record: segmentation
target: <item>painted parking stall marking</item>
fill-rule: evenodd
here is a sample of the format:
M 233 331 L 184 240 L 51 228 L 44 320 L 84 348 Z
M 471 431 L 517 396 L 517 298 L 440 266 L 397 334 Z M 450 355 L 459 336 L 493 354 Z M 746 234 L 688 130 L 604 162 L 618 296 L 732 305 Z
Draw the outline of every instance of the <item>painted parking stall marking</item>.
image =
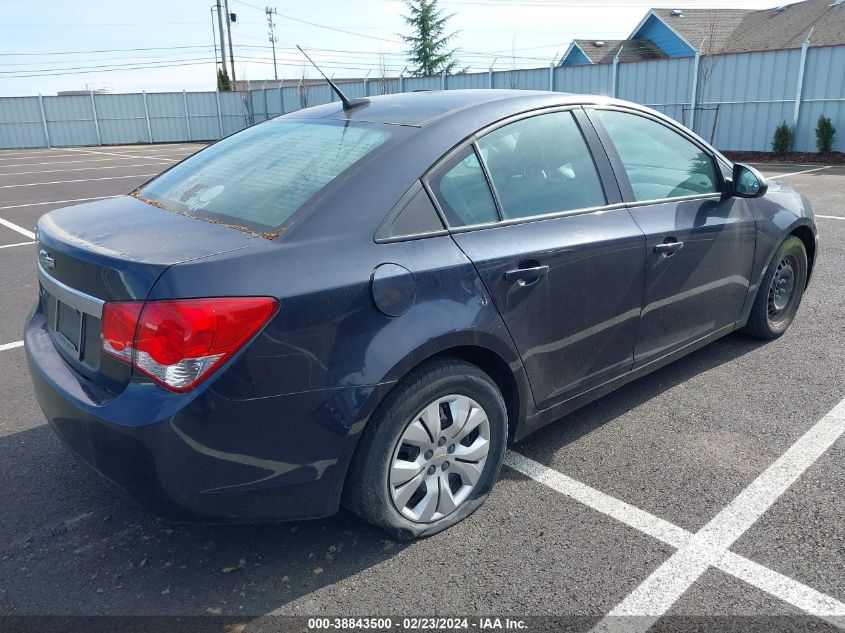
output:
M 4 344 L 0 344 L 0 351 L 4 351 L 21 347 L 22 347 L 24 343 L 21 339 L 20 341 L 16 341 L 11 343 Z
M 0 173 L 0 177 L 54 173 L 59 173 L 83 171 L 98 171 L 106 169 L 126 169 L 140 167 L 144 167 L 148 168 L 154 166 L 149 164 L 132 164 L 128 165 L 122 165 L 102 166 L 98 165 L 89 167 L 85 167 L 66 169 L 58 169 L 34 171 L 28 171 L 5 173 Z M 174 159 L 172 162 L 177 162 Z
M 168 162 L 174 162 L 171 157 L 167 156 L 146 155 L 130 154 L 107 151 L 91 150 L 75 149 L 74 151 L 87 154 L 106 156 L 112 156 L 125 158 L 144 159 Z M 186 156 L 191 154 L 194 152 L 186 151 Z
M 759 519 L 771 506 L 845 431 L 845 399 L 820 420 L 729 504 L 609 613 L 607 617 L 596 627 L 596 631 L 613 631 L 622 626 L 628 631 L 644 631 L 654 624 L 709 567 L 714 566 L 729 572 L 743 566 L 744 562 L 734 559 L 726 565 L 721 564 L 729 547 Z M 812 615 L 834 618 L 833 622 L 838 626 L 845 626 L 845 606 L 831 597 L 813 607 L 827 605 L 828 609 Z M 619 616 L 639 616 L 623 623 Z M 755 585 L 761 588 L 765 584 L 762 576 Z M 746 568 L 743 572 L 747 575 L 750 570 Z
M 832 166 L 825 166 L 821 167 L 799 171 L 783 174 L 778 174 L 771 176 L 767 176 L 768 180 L 788 177 L 797 175 L 801 174 L 815 172 L 830 169 Z
M 7 220 L 0 218 L 0 225 L 4 226 L 23 235 L 27 237 L 31 240 L 35 240 L 35 233 L 24 228 Z
M 101 196 L 53 201 L 49 201 L 0 206 L 0 210 L 23 208 L 37 206 L 59 204 L 82 202 L 118 197 L 123 194 L 116 194 L 118 195 Z M 0 220 L 0 224 L 2 224 L 6 221 Z
M 123 179 L 131 178 L 150 177 L 158 175 L 158 171 L 157 173 L 147 174 L 138 174 L 119 176 L 85 179 L 66 180 L 45 182 L 4 185 L 0 185 L 0 189 L 38 186 L 58 184 L 64 184 L 84 182 L 88 182 Z
M 845 626 L 845 604 L 812 588 L 724 548 L 703 542 L 693 533 L 545 466 L 510 449 L 505 456 L 505 465 L 538 482 L 626 525 L 678 549 L 675 555 L 654 572 L 653 577 L 678 555 L 685 561 L 682 569 L 663 574 L 654 583 L 666 596 L 651 595 L 647 609 L 639 603 L 633 610 L 628 603 L 630 596 L 618 606 L 596 627 L 595 631 L 646 631 L 702 573 L 712 566 L 813 615 L 823 618 L 838 626 Z M 845 413 L 845 401 L 838 406 Z

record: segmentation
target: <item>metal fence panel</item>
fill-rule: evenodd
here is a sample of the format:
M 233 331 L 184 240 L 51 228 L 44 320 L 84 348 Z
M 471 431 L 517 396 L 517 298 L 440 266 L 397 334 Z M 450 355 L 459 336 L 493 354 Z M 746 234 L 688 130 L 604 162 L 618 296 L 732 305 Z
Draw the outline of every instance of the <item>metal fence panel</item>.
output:
M 186 118 L 183 93 L 148 93 L 147 97 L 153 141 L 158 142 L 176 142 L 190 140 L 188 122 Z
M 247 126 L 248 124 L 248 113 L 243 99 L 239 93 L 231 92 L 225 92 L 223 93 L 218 93 L 223 131 L 223 136 L 227 136 Z
M 453 76 L 449 78 L 447 85 L 449 89 L 485 89 L 489 87 L 489 73 L 468 73 Z
M 592 65 L 561 67 L 555 69 L 555 90 L 563 92 L 584 94 L 611 95 L 612 65 L 604 64 L 600 65 Z
M 144 94 L 97 94 L 93 96 L 0 97 L 0 148 L 47 147 L 48 139 L 53 146 L 67 146 L 213 140 L 276 115 L 339 100 L 326 84 L 249 90 L 245 92 L 150 93 Z M 701 57 L 698 70 L 694 130 L 723 150 L 769 150 L 774 129 L 782 122 L 795 123 L 801 49 Z M 607 64 L 562 67 L 551 70 L 553 86 L 556 91 L 616 96 L 655 108 L 683 123 L 691 121 L 695 67 L 694 57 L 661 60 Z M 815 126 L 820 115 L 828 116 L 839 130 L 834 148 L 845 152 L 845 46 L 808 48 L 794 148 L 803 151 L 815 151 Z M 550 68 L 533 68 L 427 77 L 375 78 L 344 83 L 342 88 L 351 98 L 420 90 L 466 89 L 501 88 L 548 90 L 550 83 Z
M 681 123 L 685 120 L 684 108 L 688 108 L 691 103 L 692 79 L 694 63 L 694 58 L 679 58 L 667 60 L 659 60 L 651 62 L 642 62 L 620 63 L 618 69 L 616 97 L 652 107 Z
M 94 97 L 101 140 L 102 144 L 130 144 L 147 143 L 151 141 L 148 131 L 144 106 L 144 98 L 142 94 L 95 94 Z
M 47 145 L 38 97 L 10 97 L 0 99 L 0 148 L 24 148 L 43 147 Z
M 220 138 L 220 124 L 216 107 L 216 92 L 197 92 L 195 93 L 185 93 L 190 123 L 190 140 L 199 141 L 215 140 Z
M 781 123 L 785 121 L 791 125 L 796 93 L 801 50 L 788 50 L 717 56 L 713 58 L 714 62 L 710 76 L 706 76 L 706 59 L 702 61 L 703 66 L 699 81 L 700 105 L 705 109 L 697 119 L 696 131 L 709 140 L 713 130 L 714 120 L 718 113 L 713 142 L 723 150 L 738 150 L 769 151 L 774 130 Z
M 437 90 L 441 88 L 441 82 L 442 80 L 440 76 L 435 76 L 433 77 L 407 77 L 404 81 L 404 88 L 406 92 L 421 90 Z
M 834 140 L 834 150 L 845 152 L 845 69 L 845 47 L 809 48 L 807 55 L 802 96 L 802 102 L 795 140 L 795 148 L 804 151 L 816 151 L 816 142 L 815 131 L 819 116 L 823 115 L 830 118 L 837 131 Z
M 90 95 L 83 96 L 57 96 L 43 99 L 44 108 L 51 144 L 56 147 L 98 145 L 98 139 Z

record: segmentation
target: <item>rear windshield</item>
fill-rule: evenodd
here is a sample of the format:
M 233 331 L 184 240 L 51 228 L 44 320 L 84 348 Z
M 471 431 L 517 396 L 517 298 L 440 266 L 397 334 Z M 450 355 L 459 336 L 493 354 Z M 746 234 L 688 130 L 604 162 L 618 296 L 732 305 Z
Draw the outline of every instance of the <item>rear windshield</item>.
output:
M 336 178 L 388 140 L 393 132 L 389 126 L 328 120 L 277 119 L 252 127 L 219 142 L 180 163 L 141 189 L 140 197 L 164 208 L 194 216 L 243 227 L 259 233 L 276 231 L 301 207 Z

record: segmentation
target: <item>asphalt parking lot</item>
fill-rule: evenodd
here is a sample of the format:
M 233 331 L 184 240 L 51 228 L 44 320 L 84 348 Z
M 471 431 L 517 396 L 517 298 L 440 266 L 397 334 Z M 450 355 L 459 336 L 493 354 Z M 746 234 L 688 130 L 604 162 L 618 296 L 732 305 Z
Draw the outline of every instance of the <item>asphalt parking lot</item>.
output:
M 48 428 L 31 392 L 21 339 L 23 322 L 37 295 L 33 233 L 38 216 L 58 207 L 126 192 L 202 145 L 173 145 L 0 151 L 0 606 L 0 616 L 39 615 L 220 615 L 258 629 L 269 615 L 390 616 L 566 616 L 572 629 L 627 627 L 631 630 L 675 630 L 712 625 L 739 630 L 832 630 L 845 624 L 845 404 L 845 290 L 845 167 L 760 165 L 767 176 L 780 178 L 808 196 L 814 205 L 822 241 L 819 262 L 795 323 L 783 338 L 768 344 L 733 334 L 596 402 L 515 445 L 489 502 L 470 518 L 446 532 L 410 545 L 398 544 L 346 512 L 320 521 L 249 526 L 186 526 L 158 521 L 115 496 L 67 452 Z M 618 621 L 607 614 L 640 616 Z

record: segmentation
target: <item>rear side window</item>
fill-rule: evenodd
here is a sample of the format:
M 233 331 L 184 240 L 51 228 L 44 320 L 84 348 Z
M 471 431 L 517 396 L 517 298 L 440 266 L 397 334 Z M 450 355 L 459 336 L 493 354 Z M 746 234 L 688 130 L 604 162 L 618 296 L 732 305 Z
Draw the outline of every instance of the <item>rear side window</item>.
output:
M 472 147 L 468 147 L 446 164 L 431 181 L 431 188 L 445 215 L 450 226 L 472 225 L 499 221 L 498 212 L 486 178 L 480 163 Z
M 168 209 L 194 216 L 235 224 L 259 232 L 272 231 L 282 226 L 293 213 L 339 176 L 387 141 L 392 133 L 387 126 L 335 121 L 312 121 L 279 119 L 255 126 L 225 139 L 181 163 L 147 185 L 140 192 L 141 196 Z
M 607 201 L 591 154 L 571 112 L 556 112 L 523 119 L 497 129 L 476 141 L 488 169 L 506 219 L 529 217 L 604 205 Z
M 714 159 L 694 143 L 668 127 L 650 119 L 625 112 L 598 110 L 597 114 L 609 134 L 627 174 L 636 199 L 640 201 L 655 200 L 705 194 L 716 193 L 719 188 Z

